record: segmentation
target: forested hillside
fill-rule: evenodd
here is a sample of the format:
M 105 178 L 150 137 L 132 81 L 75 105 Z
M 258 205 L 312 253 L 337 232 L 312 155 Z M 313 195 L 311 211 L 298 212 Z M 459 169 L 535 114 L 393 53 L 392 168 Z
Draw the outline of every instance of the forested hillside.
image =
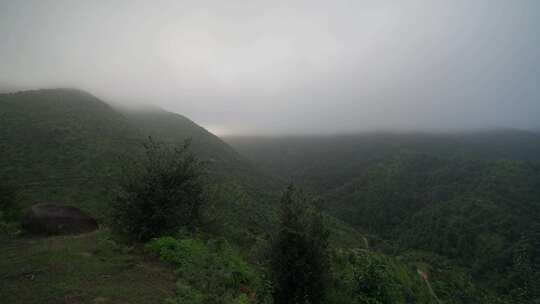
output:
M 237 136 L 224 137 L 225 141 L 231 145 L 239 152 L 263 168 L 279 177 L 301 182 L 316 192 L 329 190 L 340 186 L 355 177 L 373 162 L 385 159 L 395 154 L 411 152 L 446 158 L 455 158 L 492 160 L 503 159 L 528 160 L 540 160 L 540 133 L 515 130 L 496 130 L 491 131 L 438 134 L 420 133 L 402 133 L 380 132 L 348 135 L 263 137 Z
M 0 303 L 25 304 L 540 304 L 540 16 L 540 0 L 288 1 L 86 1 L 0 0 Z
M 118 172 L 118 159 L 136 150 L 141 138 L 138 132 L 123 115 L 115 111 L 111 107 L 90 94 L 81 91 L 65 89 L 51 90 L 30 91 L 0 95 L 0 124 L 2 131 L 0 135 L 0 163 L 2 167 L 1 176 L 11 184 L 23 190 L 22 195 L 27 198 L 22 200 L 28 203 L 36 201 L 55 201 L 79 205 L 98 214 L 104 211 L 108 197 L 109 186 Z
M 357 136 L 266 138 L 226 138 L 226 143 L 185 117 L 158 109 L 128 109 L 111 106 L 88 93 L 68 88 L 0 94 L 0 157 L 1 197 L 23 208 L 39 202 L 76 206 L 97 217 L 103 230 L 78 238 L 39 239 L 35 242 L 17 236 L 17 223 L 9 222 L 8 208 L 1 211 L 0 232 L 16 235 L 7 239 L 2 268 L 8 272 L 8 299 L 19 299 L 27 282 L 18 274 L 29 266 L 44 285 L 30 288 L 52 300 L 66 296 L 67 289 L 80 287 L 81 274 L 91 273 L 93 280 L 104 273 L 130 268 L 133 263 L 146 268 L 118 274 L 136 276 L 137 284 L 144 284 L 146 274 L 154 273 L 142 256 L 148 253 L 166 262 L 155 269 L 182 268 L 176 272 L 176 292 L 170 303 L 268 303 L 273 289 L 269 269 L 275 256 L 269 255 L 276 241 L 276 232 L 283 218 L 278 202 L 286 183 L 293 182 L 306 190 L 298 190 L 298 213 L 286 218 L 299 220 L 283 231 L 290 237 L 280 253 L 286 258 L 293 252 L 314 248 L 312 235 L 322 235 L 320 265 L 309 271 L 309 276 L 319 280 L 328 303 L 528 303 L 538 298 L 540 167 L 537 162 L 540 140 L 536 133 L 504 131 L 459 135 L 418 135 L 374 134 Z M 108 229 L 114 222 L 111 210 L 122 196 L 122 183 L 128 168 L 150 154 L 149 142 L 167 150 L 181 147 L 189 137 L 191 143 L 189 150 L 201 163 L 201 217 L 197 228 L 154 239 L 147 243 L 143 254 L 118 240 Z M 171 291 L 149 292 L 137 297 L 136 290 L 128 289 L 122 295 L 100 286 L 99 292 L 84 294 L 85 299 L 103 294 L 137 302 L 165 295 Z M 82 273 L 63 270 L 46 277 L 39 274 L 43 267 L 54 268 L 58 256 Z M 168 193 L 168 183 L 152 185 L 146 195 L 155 195 L 157 187 Z M 152 284 L 170 284 L 166 275 L 150 278 Z M 39 303 L 39 297 L 23 296 L 25 303 Z M 115 276 L 110 283 L 120 286 L 123 278 Z M 309 249 L 306 263 L 313 263 L 311 252 L 321 249 Z M 299 265 L 293 261 L 282 274 Z M 164 166 L 159 176 L 172 173 Z M 310 214 L 319 214 L 316 220 L 308 220 Z M 132 229 L 149 224 L 142 221 Z M 169 194 L 157 200 L 171 200 Z M 140 202 L 157 202 L 151 198 Z
M 194 153 L 209 164 L 208 169 L 211 176 L 224 180 L 224 174 L 250 182 L 237 183 L 252 191 L 257 189 L 275 191 L 277 183 L 254 168 L 229 146 L 213 135 L 181 115 L 169 113 L 158 109 L 150 110 L 117 110 L 86 92 L 68 89 L 47 90 L 29 91 L 0 95 L 1 139 L 0 160 L 2 178 L 9 179 L 12 184 L 25 189 L 29 201 L 36 199 L 69 202 L 77 204 L 97 213 L 102 212 L 107 205 L 107 191 L 116 177 L 122 162 L 142 153 L 142 144 L 150 135 L 157 140 L 173 144 L 180 144 L 189 137 Z M 229 178 L 228 183 L 236 181 Z
M 222 181 L 233 181 L 240 185 L 252 194 L 263 198 L 265 194 L 273 191 L 275 196 L 283 184 L 255 166 L 226 143 L 189 119 L 181 115 L 154 108 L 148 108 L 139 110 L 123 109 L 119 110 L 138 131 L 142 135 L 146 137 L 150 136 L 164 142 L 175 144 L 181 143 L 188 138 L 192 142 L 191 151 L 208 163 L 208 169 L 212 177 Z
M 320 197 L 326 211 L 356 227 L 370 236 L 371 245 L 389 253 L 401 255 L 412 261 L 425 262 L 438 269 L 462 269 L 472 277 L 476 285 L 488 288 L 517 301 L 527 302 L 538 298 L 539 249 L 540 189 L 540 134 L 520 131 L 485 132 L 444 135 L 408 134 L 373 134 L 327 137 L 249 138 L 245 137 L 225 138 L 228 142 L 251 159 L 277 176 L 302 184 Z
M 184 235 L 185 239 L 164 239 L 152 245 L 157 255 L 172 263 L 186 263 L 190 265 L 178 279 L 177 300 L 192 296 L 195 291 L 203 299 L 219 299 L 225 293 L 238 298 L 238 290 L 221 289 L 229 285 L 222 266 L 233 265 L 225 271 L 245 273 L 249 288 L 258 293 L 260 302 L 268 298 L 265 260 L 277 222 L 277 202 L 285 184 L 282 180 L 263 172 L 219 139 L 183 116 L 156 109 L 132 110 L 114 108 L 88 93 L 69 89 L 56 89 L 13 93 L 0 95 L 1 158 L 0 162 L 2 181 L 2 199 L 13 199 L 22 208 L 40 202 L 72 205 L 87 211 L 98 219 L 105 228 L 98 236 L 90 235 L 75 239 L 62 238 L 29 242 L 25 239 L 0 238 L 7 250 L 2 257 L 2 269 L 8 272 L 6 290 L 8 299 L 20 299 L 25 303 L 35 303 L 45 298 L 71 297 L 69 289 L 78 288 L 83 276 L 93 276 L 130 266 L 134 262 L 148 268 L 133 249 L 115 241 L 106 228 L 109 224 L 111 203 L 116 200 L 123 167 L 137 161 L 145 154 L 144 144 L 150 135 L 155 141 L 170 147 L 182 145 L 187 138 L 191 139 L 191 150 L 204 164 L 205 202 L 201 235 Z M 369 246 L 363 236 L 344 222 L 325 215 L 332 254 L 330 258 L 332 266 L 328 279 L 328 300 L 333 303 L 380 301 L 384 303 L 414 299 L 419 303 L 429 303 L 431 298 L 423 282 L 411 266 L 379 253 L 364 250 Z M 141 289 L 140 298 L 129 288 L 119 293 L 99 287 L 95 292 L 76 296 L 86 299 L 102 295 L 139 302 L 159 294 Z M 110 284 L 120 286 L 121 275 L 135 275 L 136 284 L 144 284 L 144 273 L 151 274 L 148 284 L 168 284 L 165 277 L 157 277 L 145 268 L 138 272 L 120 272 L 111 279 Z M 21 286 L 26 286 L 20 266 L 45 285 L 29 287 L 34 293 L 23 296 Z M 45 278 L 39 269 L 56 267 L 56 256 L 78 272 L 60 270 Z M 16 233 L 17 223 L 3 222 L 10 219 L 2 217 L 0 223 L 1 233 Z M 171 246 L 185 252 L 184 256 L 171 259 L 167 252 Z M 225 252 L 217 251 L 212 242 L 224 242 L 232 244 Z M 209 289 L 202 283 L 211 281 L 217 289 Z M 38 260 L 33 259 L 31 254 L 40 255 Z M 363 284 L 362 291 L 358 291 L 357 284 Z M 255 299 L 239 298 L 250 302 Z M 203 269 L 209 262 L 212 267 Z M 364 272 L 361 278 L 355 275 Z
M 97 217 L 104 229 L 98 234 L 75 239 L 67 238 L 43 239 L 30 242 L 23 238 L 5 238 L 4 233 L 16 233 L 17 223 L 6 222 L 8 213 L 2 214 L 0 240 L 7 249 L 2 256 L 2 269 L 8 273 L 5 288 L 8 300 L 20 299 L 23 303 L 35 303 L 44 299 L 71 298 L 70 289 L 78 289 L 84 276 L 93 282 L 103 272 L 115 273 L 135 262 L 145 269 L 113 275 L 109 284 L 121 286 L 121 275 L 132 275 L 137 284 L 144 284 L 144 276 L 149 274 L 148 284 L 169 284 L 167 270 L 150 269 L 133 248 L 116 242 L 108 231 L 111 203 L 116 200 L 123 167 L 137 161 L 145 154 L 144 144 L 149 136 L 168 147 L 181 146 L 188 137 L 191 141 L 190 150 L 204 163 L 205 203 L 201 235 L 184 235 L 185 239 L 163 239 L 153 244 L 156 255 L 171 263 L 189 263 L 183 271 L 193 271 L 178 278 L 176 299 L 193 296 L 193 292 L 202 292 L 199 297 L 218 300 L 226 291 L 229 296 L 239 297 L 238 290 L 218 291 L 229 285 L 226 273 L 239 271 L 245 274 L 249 288 L 259 293 L 259 300 L 265 302 L 267 286 L 265 259 L 270 240 L 277 223 L 276 205 L 285 183 L 252 165 L 227 144 L 183 116 L 156 109 L 129 110 L 112 107 L 88 93 L 69 89 L 55 89 L 13 93 L 0 95 L 1 156 L 0 161 L 2 184 L 2 199 L 13 200 L 21 208 L 40 202 L 77 206 Z M 325 215 L 333 253 L 329 298 L 332 303 L 349 303 L 352 297 L 360 302 L 385 298 L 384 303 L 398 299 L 417 299 L 419 303 L 428 303 L 431 297 L 415 272 L 399 261 L 378 253 L 358 250 L 367 246 L 365 237 L 343 222 Z M 149 297 L 163 296 L 170 292 L 123 289 L 119 293 L 99 287 L 95 292 L 74 296 L 86 299 L 102 295 L 139 302 Z M 78 272 L 59 270 L 45 278 L 39 270 L 57 267 L 57 256 Z M 38 278 L 42 285 L 28 287 L 20 268 Z M 358 294 L 356 272 L 365 272 L 366 289 Z M 185 257 L 171 259 L 167 252 L 172 245 L 185 252 Z M 211 242 L 231 242 L 227 250 L 218 252 Z M 208 289 L 203 282 L 212 282 L 217 289 Z M 23 295 L 25 287 L 33 290 L 33 294 Z M 163 276 L 155 276 L 155 270 L 163 271 Z M 387 271 L 379 272 L 378 267 L 389 267 Z M 222 267 L 233 264 L 224 274 Z M 2 205 L 2 212 L 8 212 L 7 206 Z M 386 282 L 392 285 L 373 287 Z M 38 254 L 39 260 L 30 256 Z

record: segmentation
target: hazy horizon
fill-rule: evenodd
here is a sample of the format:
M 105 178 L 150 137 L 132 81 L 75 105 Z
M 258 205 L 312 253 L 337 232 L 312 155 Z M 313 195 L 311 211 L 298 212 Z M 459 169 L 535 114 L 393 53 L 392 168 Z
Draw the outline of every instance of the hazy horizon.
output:
M 22 89 L 69 87 L 85 90 L 108 102 L 130 105 L 148 104 L 184 115 L 218 135 L 267 135 L 336 134 L 381 131 L 400 132 L 451 132 L 498 128 L 540 130 L 540 2 L 495 0 L 467 1 L 418 0 L 405 2 L 387 1 L 239 1 L 231 2 L 209 1 L 0 1 L 0 87 Z

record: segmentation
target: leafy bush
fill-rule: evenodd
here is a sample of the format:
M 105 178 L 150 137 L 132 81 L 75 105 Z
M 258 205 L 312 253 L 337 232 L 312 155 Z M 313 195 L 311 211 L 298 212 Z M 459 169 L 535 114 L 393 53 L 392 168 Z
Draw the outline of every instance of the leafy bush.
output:
M 169 299 L 169 303 L 243 303 L 249 303 L 254 294 L 254 287 L 256 283 L 256 275 L 253 269 L 223 240 L 212 240 L 205 242 L 199 239 L 188 238 L 178 240 L 171 237 L 162 237 L 151 241 L 146 247 L 149 251 L 159 256 L 163 260 L 176 266 L 178 279 L 177 286 L 177 296 L 173 299 Z
M 418 275 L 396 260 L 387 256 L 360 249 L 339 249 L 332 254 L 333 285 L 331 289 L 329 302 L 334 303 L 361 303 L 380 304 L 403 303 L 432 303 L 433 300 L 428 292 L 427 288 Z
M 170 298 L 165 301 L 166 304 L 196 304 L 203 303 L 204 297 L 202 293 L 196 289 L 191 286 L 187 284 L 182 280 L 178 280 L 176 284 L 176 292 L 177 296 L 174 298 Z
M 113 204 L 112 223 L 114 230 L 126 235 L 133 240 L 144 241 L 167 234 L 172 234 L 182 227 L 194 228 L 199 224 L 201 206 L 203 202 L 203 191 L 201 163 L 189 151 L 189 140 L 180 148 L 172 148 L 155 142 L 150 138 L 149 142 L 144 145 L 146 152 L 146 158 L 141 161 L 134 161 L 123 170 L 123 179 L 120 192 Z

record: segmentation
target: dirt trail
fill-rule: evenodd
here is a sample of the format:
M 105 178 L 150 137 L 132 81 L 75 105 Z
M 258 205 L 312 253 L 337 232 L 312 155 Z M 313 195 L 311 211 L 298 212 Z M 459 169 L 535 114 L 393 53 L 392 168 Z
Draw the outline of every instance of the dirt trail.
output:
M 426 284 L 431 295 L 435 300 L 438 304 L 442 304 L 443 302 L 439 300 L 439 299 L 435 293 L 429 281 L 429 277 L 427 273 L 419 269 L 417 269 L 417 272 L 422 278 Z

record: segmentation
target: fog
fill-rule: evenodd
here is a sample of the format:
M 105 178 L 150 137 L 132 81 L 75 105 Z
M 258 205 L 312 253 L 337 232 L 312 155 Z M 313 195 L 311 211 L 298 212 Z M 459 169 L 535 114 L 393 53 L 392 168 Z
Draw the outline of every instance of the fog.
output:
M 539 129 L 540 122 L 540 1 L 483 0 L 380 1 L 265 1 L 249 0 L 227 1 L 14 1 L 0 0 L 0 86 L 6 88 L 74 87 L 86 90 L 107 101 L 128 104 L 151 104 L 185 115 L 217 134 L 308 134 L 350 132 L 373 130 L 421 130 L 434 131 L 497 128 Z

